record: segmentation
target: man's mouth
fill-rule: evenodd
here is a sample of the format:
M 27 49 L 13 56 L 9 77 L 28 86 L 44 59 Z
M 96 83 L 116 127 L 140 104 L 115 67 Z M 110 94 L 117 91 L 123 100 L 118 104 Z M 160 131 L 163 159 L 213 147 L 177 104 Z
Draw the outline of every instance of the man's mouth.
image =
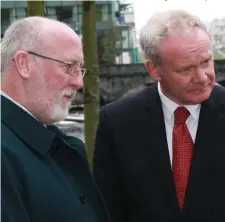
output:
M 76 91 L 74 90 L 66 90 L 65 92 L 64 90 L 63 97 L 70 99 L 74 98 L 76 94 Z
M 208 87 L 208 85 L 207 85 L 203 87 L 198 89 L 193 89 L 189 91 L 195 92 L 199 92 L 202 91 Z
M 64 97 L 68 99 L 72 99 L 74 97 L 71 95 L 64 95 Z

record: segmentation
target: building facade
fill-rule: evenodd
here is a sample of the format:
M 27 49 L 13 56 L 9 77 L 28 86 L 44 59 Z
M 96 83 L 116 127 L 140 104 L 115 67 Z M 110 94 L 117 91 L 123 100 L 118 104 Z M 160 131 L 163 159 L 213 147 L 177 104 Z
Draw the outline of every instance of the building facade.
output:
M 214 53 L 214 58 L 218 60 L 219 59 L 225 59 L 225 17 L 218 19 L 213 19 L 211 22 L 209 26 L 209 30 L 212 36 L 212 40 Z
M 120 2 L 118 1 L 96 1 L 96 26 L 98 43 L 99 57 L 99 63 L 118 63 L 122 64 L 127 63 L 132 63 L 136 61 L 133 56 L 134 44 L 134 39 L 132 35 L 134 28 L 131 27 L 130 23 L 123 20 L 121 23 L 121 19 L 124 15 L 123 11 L 121 14 L 122 8 L 124 12 L 125 11 Z M 58 1 L 44 1 L 45 7 L 44 16 L 50 18 L 56 19 L 67 23 L 73 28 L 76 33 L 82 37 L 82 8 L 81 1 L 68 1 L 60 0 Z M 1 3 L 1 31 L 2 37 L 6 29 L 14 20 L 28 16 L 27 15 L 27 1 L 10 1 L 3 0 Z

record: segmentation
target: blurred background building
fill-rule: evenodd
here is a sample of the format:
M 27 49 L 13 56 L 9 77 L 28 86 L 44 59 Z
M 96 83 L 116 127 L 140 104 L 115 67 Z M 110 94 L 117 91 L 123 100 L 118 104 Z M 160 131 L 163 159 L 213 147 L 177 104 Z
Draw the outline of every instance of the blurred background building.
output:
M 214 54 L 214 58 L 217 60 L 225 59 L 225 17 L 218 19 L 213 19 L 209 25 L 209 30 L 212 35 L 213 45 Z
M 121 1 L 96 1 L 96 18 L 97 22 L 96 27 L 98 44 L 99 64 L 127 64 L 140 62 L 139 59 L 139 54 L 137 49 L 137 45 L 135 27 L 134 11 L 131 4 L 126 4 Z M 65 1 L 61 0 L 59 1 L 45 1 L 45 17 L 56 19 L 67 23 L 82 37 L 81 29 L 82 27 L 82 12 L 81 1 Z M 28 16 L 27 15 L 27 1 L 1 1 L 1 35 L 3 36 L 6 29 L 14 20 Z
M 96 25 L 98 48 L 99 63 L 104 65 L 111 64 L 128 64 L 143 63 L 144 61 L 138 42 L 138 33 L 135 24 L 134 4 L 127 1 L 118 0 L 114 1 L 108 0 L 109 1 L 97 0 L 96 16 L 97 21 Z M 82 23 L 82 12 L 81 1 L 66 1 L 62 0 L 54 1 L 49 0 L 45 1 L 45 16 L 47 17 L 56 19 L 67 23 L 82 37 L 81 29 Z M 1 34 L 3 37 L 4 32 L 8 25 L 16 19 L 26 17 L 27 13 L 27 1 L 19 1 L 15 0 L 13 1 L 3 0 L 1 3 Z M 214 57 L 216 60 L 225 59 L 225 17 L 221 18 L 216 18 L 206 23 L 213 38 L 213 47 Z

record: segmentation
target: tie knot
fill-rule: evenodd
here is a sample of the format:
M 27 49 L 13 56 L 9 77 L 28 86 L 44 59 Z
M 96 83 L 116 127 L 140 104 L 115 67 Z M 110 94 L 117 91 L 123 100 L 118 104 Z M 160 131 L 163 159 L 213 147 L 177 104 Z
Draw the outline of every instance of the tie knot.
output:
M 187 119 L 190 114 L 188 110 L 184 107 L 178 107 L 175 111 L 174 113 L 175 117 L 175 124 L 183 124 L 185 123 Z

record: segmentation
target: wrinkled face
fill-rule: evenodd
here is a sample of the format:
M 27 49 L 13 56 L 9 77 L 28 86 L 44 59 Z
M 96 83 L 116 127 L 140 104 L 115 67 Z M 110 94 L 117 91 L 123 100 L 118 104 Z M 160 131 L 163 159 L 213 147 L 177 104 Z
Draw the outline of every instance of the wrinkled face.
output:
M 161 41 L 159 50 L 160 52 L 161 63 L 155 70 L 156 75 L 154 78 L 160 82 L 163 93 L 168 97 L 175 102 L 179 104 L 197 104 L 202 102 L 209 97 L 211 92 L 214 85 L 215 77 L 214 69 L 214 65 L 209 36 L 203 31 L 199 29 L 192 35 L 171 35 L 165 39 Z
M 33 75 L 32 93 L 31 94 L 33 98 L 29 98 L 34 101 L 35 101 L 36 105 L 34 103 L 35 109 L 35 113 L 36 115 L 42 123 L 50 124 L 67 118 L 69 107 L 76 94 L 76 91 L 83 86 L 83 81 L 81 71 L 79 71 L 82 65 L 83 61 L 83 54 L 81 41 L 76 37 L 76 38 L 72 35 L 67 36 L 65 35 L 61 40 L 59 45 L 55 41 L 55 45 L 52 49 L 48 50 L 42 50 L 40 54 L 63 61 L 69 62 L 73 62 L 75 68 L 71 68 L 74 70 L 73 76 L 67 73 L 68 68 L 72 69 L 66 65 L 58 62 L 37 57 L 39 66 L 36 65 Z

